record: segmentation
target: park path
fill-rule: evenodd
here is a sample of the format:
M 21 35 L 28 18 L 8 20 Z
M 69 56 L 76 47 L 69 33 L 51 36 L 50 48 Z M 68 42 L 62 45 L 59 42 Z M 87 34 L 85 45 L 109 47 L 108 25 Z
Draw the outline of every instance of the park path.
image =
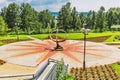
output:
M 107 45 L 116 47 L 120 49 L 120 42 L 108 42 L 104 43 L 107 44 Z
M 108 42 L 104 44 L 110 45 L 116 47 L 120 49 L 120 42 Z M 37 38 L 33 37 L 29 35 L 27 36 L 26 37 L 33 40 L 40 40 Z
M 27 36 L 26 37 L 33 40 L 40 40 L 37 38 L 33 37 L 29 35 Z

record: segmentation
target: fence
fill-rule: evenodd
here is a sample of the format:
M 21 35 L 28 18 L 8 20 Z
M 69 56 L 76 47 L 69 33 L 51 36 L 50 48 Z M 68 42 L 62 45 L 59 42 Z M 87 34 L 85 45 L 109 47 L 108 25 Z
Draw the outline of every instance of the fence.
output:
M 59 61 L 52 59 L 48 59 L 48 60 L 41 64 L 35 72 L 34 74 L 22 74 L 10 75 L 6 75 L 0 76 L 0 78 L 8 78 L 21 77 L 30 76 L 30 78 L 24 79 L 22 80 L 55 80 L 56 78 L 57 73 L 57 69 Z M 64 65 L 64 63 L 62 67 L 63 67 L 63 68 L 61 72 L 66 73 L 67 73 L 67 71 L 68 65 Z

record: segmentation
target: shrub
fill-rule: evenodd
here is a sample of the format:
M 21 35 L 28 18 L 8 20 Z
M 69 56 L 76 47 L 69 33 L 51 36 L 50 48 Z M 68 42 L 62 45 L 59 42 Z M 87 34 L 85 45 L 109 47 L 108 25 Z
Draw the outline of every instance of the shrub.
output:
M 6 63 L 6 61 L 2 60 L 0 60 L 0 65 L 2 65 Z

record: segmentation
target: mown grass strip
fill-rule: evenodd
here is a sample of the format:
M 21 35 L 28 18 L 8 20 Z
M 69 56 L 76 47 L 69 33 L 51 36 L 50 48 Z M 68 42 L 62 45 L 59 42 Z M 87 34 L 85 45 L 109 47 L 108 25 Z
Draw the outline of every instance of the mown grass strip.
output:
M 111 63 L 112 68 L 118 73 L 119 76 L 120 74 L 120 65 L 119 65 L 116 63 L 112 64 Z

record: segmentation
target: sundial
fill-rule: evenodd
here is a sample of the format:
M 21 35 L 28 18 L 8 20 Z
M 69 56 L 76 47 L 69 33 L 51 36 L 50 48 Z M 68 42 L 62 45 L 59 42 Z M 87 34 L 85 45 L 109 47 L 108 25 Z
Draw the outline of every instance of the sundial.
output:
M 78 40 L 67 40 L 67 33 L 63 30 L 54 30 L 54 31 L 50 33 L 50 39 L 41 40 L 33 38 L 35 40 L 24 41 L 12 43 L 1 46 L 0 47 L 0 59 L 5 61 L 8 63 L 10 63 L 25 66 L 37 66 L 50 58 L 54 59 L 59 60 L 62 58 L 63 58 L 66 64 L 69 64 L 69 67 L 82 67 L 83 62 L 84 46 L 84 41 Z M 120 61 L 120 51 L 118 48 L 111 46 L 106 45 L 103 43 L 99 43 L 91 42 L 87 41 L 86 44 L 86 67 L 89 66 L 101 65 L 106 64 L 114 63 L 115 62 Z M 61 36 L 64 32 L 65 36 Z
M 49 35 L 51 40 L 55 42 L 56 44 L 56 45 L 53 49 L 53 50 L 58 51 L 62 51 L 64 49 L 63 46 L 62 46 L 58 43 L 63 42 L 67 39 L 67 35 L 65 31 L 61 29 L 57 29 L 54 31 Z M 58 36 L 59 31 L 60 32 L 65 33 L 65 37 L 62 37 Z M 57 34 L 52 34 L 55 33 Z

